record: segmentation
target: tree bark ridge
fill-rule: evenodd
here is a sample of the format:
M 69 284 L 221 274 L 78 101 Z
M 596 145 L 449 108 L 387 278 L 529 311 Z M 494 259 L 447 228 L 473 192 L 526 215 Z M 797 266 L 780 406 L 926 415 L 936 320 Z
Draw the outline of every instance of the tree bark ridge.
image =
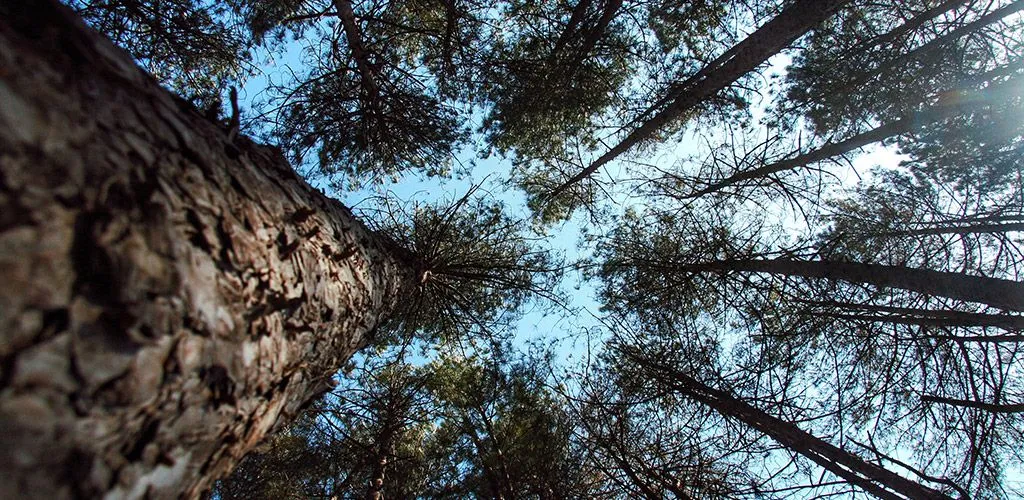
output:
M 0 329 L 0 498 L 173 498 L 198 496 L 269 433 L 287 423 L 310 398 L 329 387 L 332 372 L 365 343 L 397 301 L 416 282 L 409 264 L 384 239 L 368 230 L 342 204 L 326 198 L 296 175 L 278 151 L 238 138 L 238 159 L 230 158 L 225 131 L 158 86 L 121 51 L 89 29 L 55 1 L 13 0 L 0 4 L 0 250 Z

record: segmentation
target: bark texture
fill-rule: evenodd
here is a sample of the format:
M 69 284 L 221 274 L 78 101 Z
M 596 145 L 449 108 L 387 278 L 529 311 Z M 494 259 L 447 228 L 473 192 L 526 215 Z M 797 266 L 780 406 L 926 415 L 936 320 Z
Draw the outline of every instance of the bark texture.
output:
M 360 347 L 415 279 L 402 255 L 359 223 L 344 206 L 321 195 L 296 175 L 278 151 L 240 139 L 229 145 L 225 131 L 161 88 L 118 49 L 87 28 L 53 0 L 6 0 L 0 4 L 0 277 L 0 489 L 0 498 L 161 498 L 196 497 L 271 431 L 287 423 L 312 396 L 328 388 L 332 373 Z

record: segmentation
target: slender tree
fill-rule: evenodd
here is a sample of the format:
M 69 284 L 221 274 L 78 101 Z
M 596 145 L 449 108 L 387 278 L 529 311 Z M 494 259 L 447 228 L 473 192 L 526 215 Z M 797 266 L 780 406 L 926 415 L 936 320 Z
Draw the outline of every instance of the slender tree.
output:
M 637 353 L 627 354 L 635 362 L 644 364 L 650 367 L 653 375 L 683 395 L 708 406 L 723 415 L 740 421 L 771 437 L 786 447 L 809 459 L 823 468 L 879 498 L 890 499 L 936 499 L 952 498 L 938 490 L 907 479 L 799 429 L 796 425 L 773 416 L 736 398 L 727 392 L 713 388 L 688 375 L 666 367 Z
M 728 50 L 695 74 L 684 80 L 671 85 L 666 91 L 662 101 L 651 107 L 652 115 L 591 164 L 548 193 L 547 197 L 553 199 L 572 186 L 598 171 L 602 166 L 651 137 L 670 122 L 683 116 L 696 106 L 713 97 L 741 77 L 759 66 L 824 20 L 828 18 L 847 2 L 842 0 L 830 1 L 797 1 L 790 5 L 777 16 L 761 26 L 744 40 Z
M 764 155 L 749 155 L 755 157 L 753 167 L 739 170 L 722 179 L 708 182 L 702 181 L 705 185 L 682 196 L 686 198 L 695 198 L 724 190 L 739 185 L 746 187 L 766 182 L 767 178 L 789 171 L 800 169 L 819 162 L 841 156 L 871 144 L 883 142 L 921 129 L 958 115 L 972 115 L 968 120 L 975 124 L 986 121 L 984 115 L 992 111 L 978 108 L 995 105 L 1003 106 L 1008 101 L 1020 98 L 1021 85 L 1016 80 L 1000 84 L 985 82 L 991 86 L 979 91 L 965 89 L 953 90 L 940 94 L 941 98 L 936 104 L 911 113 L 904 117 L 843 139 L 830 141 L 813 150 L 799 153 L 783 159 L 769 162 L 757 162 Z M 1004 144 L 999 143 L 994 148 L 1003 148 Z
M 1014 311 L 1024 310 L 1024 284 L 1015 280 L 912 267 L 790 256 L 784 250 L 781 257 L 730 247 L 724 230 L 709 236 L 709 246 L 696 249 L 706 255 L 679 253 L 680 245 L 687 241 L 674 241 L 668 232 L 657 235 L 653 233 L 638 237 L 654 240 L 648 245 L 637 243 L 636 227 L 622 229 L 609 244 L 610 259 L 603 263 L 604 273 L 611 275 L 618 273 L 656 273 L 663 281 L 683 283 L 692 275 L 727 275 L 731 273 L 760 273 L 796 277 L 821 279 L 868 285 L 878 288 L 894 288 L 932 296 L 985 304 L 994 307 Z M 715 240 L 725 246 L 715 247 Z
M 752 237 L 723 229 L 704 231 L 697 225 L 673 229 L 649 216 L 641 233 L 625 233 L 603 269 L 603 305 L 612 318 L 646 332 L 628 344 L 678 371 L 726 378 L 736 392 L 806 422 L 815 422 L 821 432 L 831 434 L 837 428 L 852 439 L 876 438 L 891 450 L 898 444 L 920 452 L 919 465 L 889 461 L 925 477 L 943 477 L 965 490 L 1000 496 L 1001 456 L 1013 456 L 1011 441 L 1018 423 L 1014 416 L 998 422 L 979 408 L 957 407 L 923 399 L 927 396 L 1000 405 L 1015 404 L 1019 388 L 1009 376 L 1019 362 L 1020 336 L 1013 332 L 1020 316 L 989 311 L 961 301 L 936 299 L 811 276 L 729 270 L 730 255 L 755 255 L 762 244 Z M 716 269 L 675 274 L 666 264 L 668 254 L 680 257 L 676 262 L 714 260 Z M 627 362 L 642 373 L 646 365 Z M 719 343 L 732 346 L 723 353 Z M 800 259 L 797 252 L 784 260 Z M 757 220 L 751 226 L 762 230 Z

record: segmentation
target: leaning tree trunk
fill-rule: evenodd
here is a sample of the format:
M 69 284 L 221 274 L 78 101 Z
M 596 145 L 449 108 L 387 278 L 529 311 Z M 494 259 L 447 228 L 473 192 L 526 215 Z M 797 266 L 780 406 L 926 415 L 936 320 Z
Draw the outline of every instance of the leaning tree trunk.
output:
M 785 258 L 767 259 L 742 259 L 720 260 L 684 265 L 660 264 L 653 267 L 670 272 L 702 273 L 724 271 L 752 272 L 825 279 L 872 285 L 881 288 L 887 287 L 911 291 L 933 296 L 980 303 L 1007 310 L 1024 311 L 1024 282 L 1006 279 L 969 275 L 961 273 L 910 267 L 828 260 L 797 260 Z
M 286 424 L 311 397 L 328 387 L 333 371 L 362 346 L 396 301 L 415 281 L 412 268 L 400 253 L 360 224 L 344 206 L 319 194 L 293 172 L 279 152 L 241 139 L 229 146 L 225 131 L 161 88 L 122 53 L 51 0 L 0 1 L 0 292 L 0 498 L 168 498 L 197 496 L 272 430 Z
M 554 199 L 571 187 L 597 172 L 601 167 L 647 140 L 668 124 L 689 112 L 764 63 L 771 57 L 784 49 L 791 43 L 831 16 L 851 0 L 796 0 L 742 41 L 735 45 L 697 73 L 686 80 L 670 86 L 662 100 L 649 109 L 663 108 L 632 131 L 618 143 L 585 168 L 546 195 L 547 199 Z
M 685 374 L 653 362 L 647 363 L 656 369 L 655 375 L 663 379 L 682 394 L 713 409 L 723 416 L 738 420 L 770 437 L 792 452 L 799 454 L 846 481 L 879 498 L 892 500 L 909 499 L 917 500 L 950 499 L 947 494 L 903 477 L 804 431 L 794 424 L 775 417 L 750 405 L 726 392 L 712 388 Z M 633 358 L 643 360 L 641 355 Z
M 800 169 L 816 163 L 850 153 L 866 146 L 923 129 L 927 126 L 955 116 L 978 112 L 990 104 L 1005 102 L 1019 96 L 1020 91 L 1017 80 L 1010 83 L 996 84 L 989 81 L 989 87 L 980 91 L 965 89 L 954 90 L 955 95 L 966 97 L 968 102 L 954 105 L 939 104 L 917 111 L 909 113 L 904 117 L 836 142 L 829 142 L 814 150 L 803 153 L 791 158 L 779 160 L 746 170 L 739 171 L 684 196 L 689 199 L 701 197 L 752 180 L 765 180 L 776 174 Z M 928 233 L 903 233 L 907 234 L 930 234 Z

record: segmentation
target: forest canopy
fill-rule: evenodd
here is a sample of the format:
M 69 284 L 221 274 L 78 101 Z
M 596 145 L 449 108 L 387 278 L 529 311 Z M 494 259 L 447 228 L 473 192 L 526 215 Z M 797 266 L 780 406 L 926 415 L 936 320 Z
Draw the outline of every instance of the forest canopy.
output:
M 809 498 L 848 494 L 895 498 L 1008 498 L 1024 496 L 1024 269 L 1024 0 L 226 0 L 65 0 L 86 22 L 126 50 L 151 75 L 217 124 L 276 147 L 309 182 L 351 205 L 373 230 L 410 255 L 419 281 L 416 292 L 336 376 L 336 384 L 292 425 L 252 452 L 211 494 L 216 498 Z

